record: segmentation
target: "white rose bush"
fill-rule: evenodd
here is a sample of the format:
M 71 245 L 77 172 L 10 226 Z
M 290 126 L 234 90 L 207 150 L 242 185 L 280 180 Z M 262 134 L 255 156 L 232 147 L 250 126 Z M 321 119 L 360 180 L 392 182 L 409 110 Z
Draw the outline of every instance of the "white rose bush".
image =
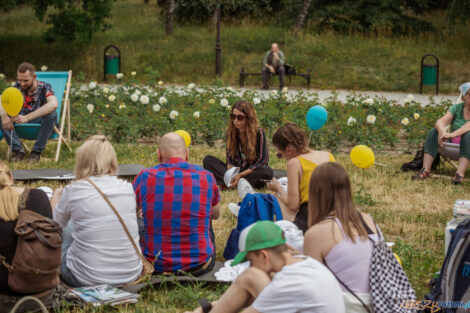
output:
M 154 87 L 139 85 L 133 77 L 129 83 L 125 78 L 134 76 L 127 74 L 108 85 L 104 86 L 93 81 L 83 85 L 77 84 L 72 85 L 70 97 L 72 111 L 73 139 L 79 141 L 97 133 L 107 135 L 115 142 L 132 142 L 144 138 L 152 138 L 177 129 L 183 129 L 191 134 L 193 142 L 212 145 L 219 141 L 223 142 L 232 107 L 240 100 L 249 101 L 255 108 L 259 125 L 265 130 L 268 138 L 272 138 L 273 133 L 286 122 L 293 122 L 309 132 L 305 119 L 308 109 L 315 105 L 323 105 L 328 113 L 328 120 L 322 128 L 312 132 L 310 143 L 312 148 L 332 150 L 343 149 L 359 144 L 365 144 L 377 151 L 395 146 L 404 140 L 410 147 L 415 148 L 421 145 L 438 118 L 447 111 L 450 102 L 444 102 L 426 106 L 422 106 L 411 96 L 404 97 L 402 101 L 390 101 L 382 98 L 352 95 L 341 102 L 333 96 L 322 99 L 312 92 L 305 91 L 291 94 L 287 97 L 285 92 L 274 90 L 266 95 L 253 90 L 248 90 L 242 95 L 226 88 L 201 86 L 196 82 L 189 82 L 181 93 L 178 89 L 156 83 Z M 8 87 L 11 81 L 3 77 L 0 81 L 0 88 Z

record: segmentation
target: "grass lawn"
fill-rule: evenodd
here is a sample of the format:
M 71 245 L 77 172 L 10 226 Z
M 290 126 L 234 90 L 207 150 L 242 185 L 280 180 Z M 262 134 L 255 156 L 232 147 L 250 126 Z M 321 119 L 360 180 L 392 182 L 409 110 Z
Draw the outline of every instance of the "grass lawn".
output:
M 312 32 L 307 29 L 297 35 L 290 30 L 266 22 L 245 20 L 231 23 L 222 22 L 222 78 L 216 83 L 238 84 L 238 74 L 241 66 L 245 66 L 246 71 L 261 71 L 262 58 L 272 42 L 285 42 L 284 50 L 287 63 L 294 65 L 298 72 L 304 72 L 309 66 L 312 70 L 312 88 L 326 89 L 383 90 L 410 92 L 419 92 L 419 81 L 420 59 L 425 54 L 434 52 L 440 59 L 440 90 L 444 93 L 455 93 L 458 85 L 469 79 L 470 69 L 466 63 L 470 49 L 470 26 L 461 26 L 455 34 L 443 30 L 445 19 L 444 12 L 435 12 L 423 18 L 432 22 L 443 33 L 392 37 L 385 34 L 374 35 L 364 34 L 347 34 L 341 35 L 329 32 Z M 161 79 L 166 83 L 186 84 L 191 82 L 204 83 L 215 83 L 215 27 L 209 23 L 202 25 L 177 25 L 173 36 L 167 36 L 164 31 L 164 24 L 155 0 L 146 5 L 142 0 L 128 0 L 114 2 L 110 23 L 114 26 L 109 30 L 97 34 L 90 45 L 57 43 L 49 44 L 42 41 L 42 35 L 48 26 L 38 21 L 31 9 L 27 7 L 7 12 L 0 12 L 0 59 L 4 60 L 7 77 L 13 80 L 18 64 L 24 61 L 32 62 L 39 68 L 46 64 L 50 70 L 63 70 L 72 69 L 79 78 L 102 80 L 103 50 L 109 44 L 116 44 L 122 51 L 122 71 L 128 75 L 132 71 L 136 71 L 138 80 L 153 83 Z M 305 87 L 305 80 L 299 77 L 286 80 L 287 86 Z M 246 85 L 261 86 L 261 77 L 249 77 Z M 424 92 L 433 93 L 433 86 L 427 86 Z
M 470 193 L 470 186 L 468 182 L 461 186 L 454 186 L 449 181 L 435 179 L 424 182 L 411 182 L 409 173 L 403 173 L 399 171 L 400 164 L 411 159 L 411 155 L 391 152 L 376 155 L 376 161 L 388 165 L 383 167 L 377 165 L 365 171 L 353 166 L 347 154 L 335 153 L 336 160 L 346 167 L 350 175 L 356 204 L 363 210 L 372 215 L 381 229 L 387 241 L 395 242 L 394 250 L 402 259 L 404 268 L 417 292 L 420 300 L 428 290 L 427 284 L 430 277 L 440 269 L 444 256 L 444 231 L 446 222 L 452 218 L 452 208 L 456 199 L 465 198 Z M 124 312 L 179 312 L 196 307 L 198 298 L 206 297 L 213 301 L 225 290 L 226 286 L 195 284 L 170 284 L 144 290 L 137 305 L 123 306 L 113 310 Z M 222 254 L 225 242 L 236 221 L 227 208 L 228 202 L 238 202 L 238 195 L 234 190 L 221 192 L 221 218 L 214 223 L 216 238 L 218 260 L 222 260 Z M 114 144 L 120 163 L 140 163 L 146 166 L 156 165 L 155 145 Z M 73 155 L 66 150 L 62 151 L 61 161 L 57 164 L 53 162 L 56 142 L 50 142 L 43 157 L 51 159 L 42 161 L 37 165 L 32 165 L 26 162 L 12 164 L 12 169 L 36 168 L 40 167 L 49 168 L 55 167 L 72 168 L 74 163 Z M 190 147 L 190 162 L 200 164 L 205 154 L 212 154 L 222 158 L 224 154 L 223 148 L 199 145 Z M 280 169 L 285 168 L 285 161 L 277 160 L 271 148 L 271 166 Z M 90 308 L 81 310 L 64 309 L 65 312 L 104 312 L 111 308 Z M 60 185 L 56 182 L 35 182 L 27 185 L 33 187 L 45 185 L 55 188 Z M 0 145 L 0 158 L 6 160 L 7 144 L 3 141 Z M 447 166 L 439 172 L 443 174 L 454 175 L 453 169 Z M 72 145 L 77 148 L 79 142 Z

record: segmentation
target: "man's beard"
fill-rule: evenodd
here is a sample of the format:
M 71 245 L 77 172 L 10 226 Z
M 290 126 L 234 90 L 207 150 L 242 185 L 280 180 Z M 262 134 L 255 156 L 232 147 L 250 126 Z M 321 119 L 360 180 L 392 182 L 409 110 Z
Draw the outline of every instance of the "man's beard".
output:
M 25 93 L 26 92 L 30 91 L 34 84 L 34 82 L 32 83 L 28 86 L 23 87 L 22 89 Z

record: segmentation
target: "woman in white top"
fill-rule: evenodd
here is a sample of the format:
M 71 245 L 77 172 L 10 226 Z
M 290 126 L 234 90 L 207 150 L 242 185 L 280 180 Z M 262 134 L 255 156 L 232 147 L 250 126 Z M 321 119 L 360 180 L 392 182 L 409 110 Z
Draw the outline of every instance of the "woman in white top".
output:
M 116 285 L 135 281 L 139 276 L 142 269 L 142 264 L 132 244 L 117 217 L 110 207 L 98 192 L 86 179 L 94 182 L 109 199 L 123 219 L 137 246 L 139 238 L 136 211 L 136 201 L 132 186 L 129 182 L 117 178 L 116 173 L 118 169 L 116 154 L 110 142 L 103 136 L 92 136 L 76 151 L 75 181 L 64 188 L 57 189 L 52 196 L 51 203 L 54 210 L 53 214 L 54 218 L 64 229 L 63 257 L 61 271 L 62 279 L 72 287 L 102 284 Z

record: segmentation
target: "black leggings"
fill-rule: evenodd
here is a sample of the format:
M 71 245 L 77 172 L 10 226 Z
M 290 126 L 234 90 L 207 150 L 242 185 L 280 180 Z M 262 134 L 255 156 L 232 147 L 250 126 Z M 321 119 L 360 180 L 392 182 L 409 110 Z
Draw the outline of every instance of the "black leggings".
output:
M 224 175 L 227 170 L 227 166 L 224 162 L 217 158 L 210 155 L 203 158 L 203 167 L 213 173 L 218 185 L 226 185 L 223 179 Z M 273 171 L 271 167 L 267 166 L 263 166 L 254 170 L 248 175 L 244 177 L 254 188 L 260 189 L 265 187 L 265 182 L 261 181 L 261 179 L 270 180 L 273 178 Z M 240 169 L 241 172 L 247 169 Z

